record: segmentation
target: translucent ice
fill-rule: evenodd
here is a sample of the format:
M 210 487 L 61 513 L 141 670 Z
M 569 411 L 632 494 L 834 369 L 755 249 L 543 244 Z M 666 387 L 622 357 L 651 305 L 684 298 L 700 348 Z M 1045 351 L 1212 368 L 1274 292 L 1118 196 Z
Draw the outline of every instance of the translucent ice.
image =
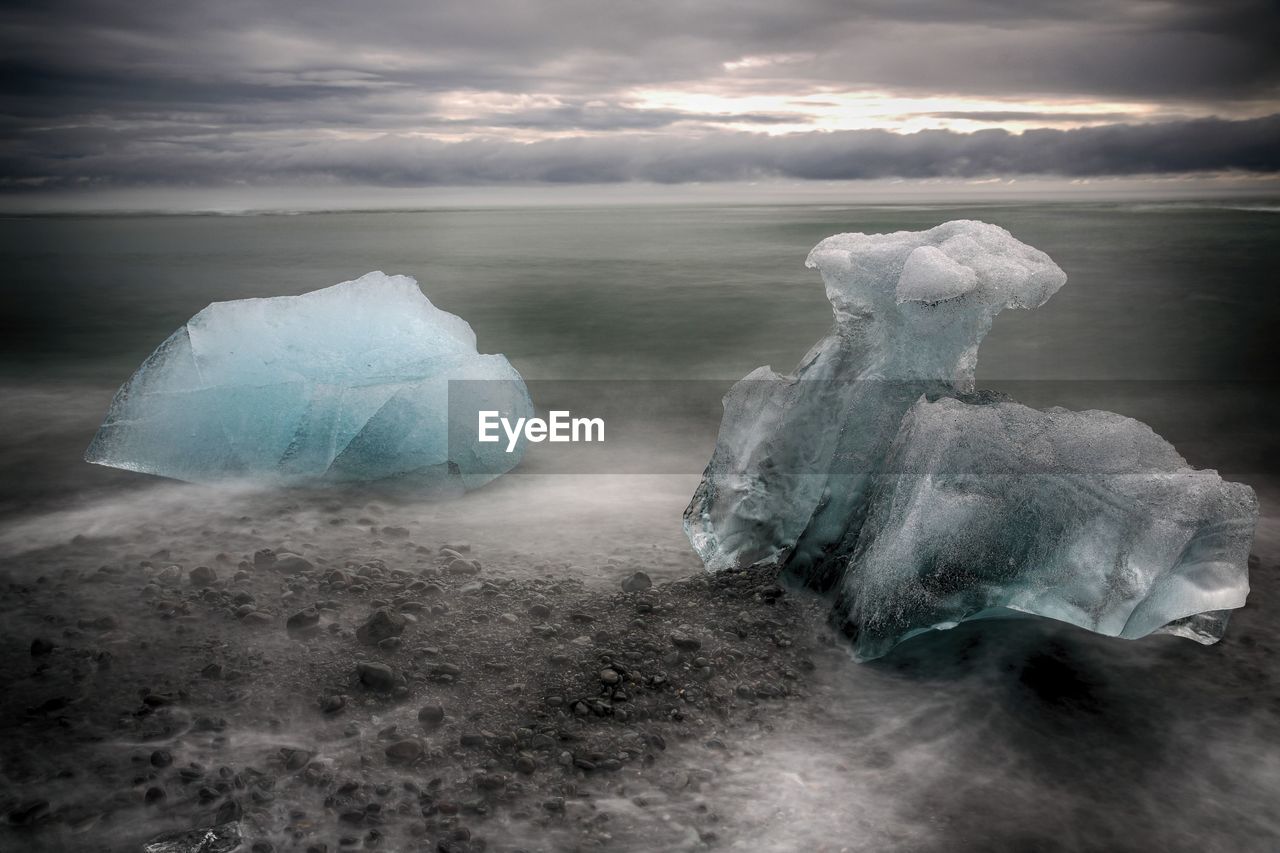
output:
M 1211 644 L 1222 636 L 1226 611 L 1243 605 L 1248 592 L 1247 563 L 1258 506 L 1250 487 L 1221 480 L 1213 471 L 1192 470 L 1174 448 L 1140 422 L 1107 412 L 1038 411 L 1012 402 L 970 403 L 944 397 L 932 403 L 922 399 L 907 412 L 870 499 L 870 509 L 840 575 L 835 609 L 861 658 L 876 658 L 900 641 L 921 632 L 1009 611 L 1050 617 L 1108 635 L 1133 639 L 1155 632 L 1173 633 Z
M 530 415 L 532 408 L 522 379 L 504 356 L 478 354 L 474 332 L 463 319 L 434 307 L 411 278 L 374 272 L 354 280 L 298 296 L 240 300 L 209 305 L 161 344 L 118 392 L 85 457 L 90 462 L 196 482 L 246 478 L 288 483 L 399 479 L 413 484 L 479 486 L 519 463 L 522 447 L 509 455 L 501 445 L 476 443 L 475 415 L 465 418 L 464 409 L 490 408 L 510 418 Z M 464 420 L 469 429 L 450 431 L 450 403 L 454 420 Z
M 957 220 L 923 232 L 836 235 L 818 244 L 807 261 L 822 274 L 835 316 L 834 326 L 788 377 L 760 367 L 730 389 L 714 454 L 684 518 L 689 539 L 710 570 L 764 563 L 784 565 L 792 576 L 835 597 L 835 614 L 863 657 L 876 657 L 906 636 L 973 618 L 1020 612 L 1040 614 L 1118 636 L 1134 637 L 1160 630 L 1211 642 L 1222 634 L 1226 610 L 1242 605 L 1247 590 L 1247 557 L 1257 510 L 1251 490 L 1189 467 L 1168 444 L 1140 423 L 1103 412 L 1036 411 L 972 391 L 978 347 L 1000 309 L 1041 306 L 1066 280 L 1049 257 L 990 224 Z
M 858 525 L 868 488 L 907 408 L 922 394 L 972 388 L 977 349 L 997 313 L 1007 307 L 1034 308 L 1044 303 L 1065 281 L 1065 276 L 1046 254 L 1021 243 L 1002 228 L 974 221 L 953 221 L 924 232 L 900 232 L 884 235 L 842 234 L 823 240 L 810 254 L 806 265 L 820 271 L 836 316 L 832 332 L 813 347 L 793 374 L 783 377 L 762 366 L 729 390 L 716 450 L 684 519 L 691 543 L 710 569 L 786 559 L 795 567 L 820 566 L 830 545 L 842 539 L 849 524 Z

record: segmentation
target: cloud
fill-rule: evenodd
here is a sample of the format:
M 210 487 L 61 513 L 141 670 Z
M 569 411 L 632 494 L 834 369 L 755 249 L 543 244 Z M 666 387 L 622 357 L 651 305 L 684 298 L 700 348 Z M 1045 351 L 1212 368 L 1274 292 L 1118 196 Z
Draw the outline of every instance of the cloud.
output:
M 131 71 L 175 80 L 215 82 L 257 71 L 300 72 L 344 67 L 408 85 L 469 81 L 476 87 L 567 92 L 700 80 L 731 67 L 747 79 L 785 75 L 796 82 L 926 88 L 956 92 L 1036 91 L 1223 96 L 1272 93 L 1280 79 L 1280 16 L 1271 0 L 974 0 L 793 0 L 663 0 L 622 4 L 572 0 L 479 0 L 431 3 L 397 0 L 352 4 L 336 0 L 230 0 L 200 4 L 155 0 L 53 0 L 9 3 L 0 17 L 9 58 L 93 73 Z
M 477 128 L 512 128 L 550 131 L 573 130 L 598 131 L 621 130 L 652 130 L 682 123 L 717 125 L 729 124 L 778 125 L 805 120 L 796 114 L 754 112 L 744 113 L 715 113 L 662 109 L 649 109 L 613 104 L 594 104 L 568 103 L 545 107 L 494 112 L 481 112 L 471 117 L 443 122 L 421 121 L 417 127 L 463 126 Z
M 1280 12 L 1272 0 L 922 0 L 649 0 L 617 4 L 588 0 L 383 0 L 360 5 L 334 0 L 179 2 L 167 0 L 14 0 L 0 9 L 0 162 L 6 185 L 141 184 L 325 179 L 395 184 L 605 180 L 720 180 L 726 175 L 1105 174 L 1127 167 L 1140 173 L 1266 166 L 1247 137 L 1268 123 L 1120 125 L 1132 116 L 1255 118 L 1280 111 Z M 1014 126 L 1110 123 L 1092 135 L 790 133 L 797 129 L 831 127 L 852 95 L 892 101 L 929 98 L 929 105 L 885 114 L 911 118 Z M 1129 144 L 1141 138 L 1158 147 L 1144 152 Z M 646 91 L 677 97 L 645 101 Z
M 754 180 L 758 179 L 845 180 L 888 178 L 971 178 L 1018 175 L 1079 177 L 1235 171 L 1280 172 L 1280 114 L 1252 120 L 1207 119 L 1144 125 L 1117 124 L 1066 130 L 1038 129 L 1016 135 L 999 129 L 962 133 L 945 130 L 900 134 L 877 130 L 773 135 L 719 131 L 687 137 L 661 134 L 634 134 L 558 138 L 529 143 L 488 139 L 448 142 L 394 134 L 363 141 L 333 140 L 224 143 L 216 145 L 139 143 L 124 150 L 109 143 L 77 144 L 91 153 L 71 157 L 57 150 L 27 149 L 3 159 L 10 186 L 145 185 L 221 185 L 229 182 L 266 183 L 326 182 L 390 186 L 427 186 L 529 183 L 562 184 L 640 181 L 670 183 Z
M 1069 123 L 1076 124 L 1108 121 L 1114 123 L 1132 119 L 1131 115 L 1123 112 L 1049 111 L 1006 110 L 949 110 L 945 111 L 935 111 L 929 114 L 938 118 L 957 119 L 988 123 L 1011 122 Z

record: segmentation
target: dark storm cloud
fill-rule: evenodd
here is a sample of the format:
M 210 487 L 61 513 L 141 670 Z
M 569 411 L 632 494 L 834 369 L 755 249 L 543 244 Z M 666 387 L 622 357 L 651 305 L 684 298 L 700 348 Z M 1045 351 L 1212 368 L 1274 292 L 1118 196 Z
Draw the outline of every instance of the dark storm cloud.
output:
M 134 72 L 215 87 L 254 70 L 362 69 L 389 82 L 419 87 L 464 86 L 520 91 L 555 89 L 604 92 L 619 86 L 697 80 L 744 56 L 790 55 L 786 73 L 800 83 L 918 86 L 937 91 L 981 93 L 1017 92 L 1238 97 L 1272 92 L 1280 78 L 1280 15 L 1273 0 L 944 0 L 796 0 L 637 0 L 627 3 L 592 0 L 483 0 L 423 3 L 418 0 L 348 3 L 337 0 L 223 0 L 217 3 L 189 3 L 182 0 L 56 0 L 9 4 L 3 14 L 6 56 L 57 72 Z M 747 78 L 776 77 L 777 68 L 747 69 Z M 9 79 L 8 91 L 22 88 L 23 78 Z
M 881 91 L 903 94 L 1010 99 L 1010 110 L 940 110 L 937 118 L 1052 124 L 1127 120 L 1124 111 L 1099 107 L 1092 116 L 1054 110 L 1053 101 L 1142 100 L 1162 114 L 1244 117 L 1280 112 L 1280 17 L 1274 0 L 828 0 L 538 0 L 469 0 L 461 2 L 303 0 L 192 2 L 181 0 L 12 0 L 0 10 L 0 162 L 7 182 L 207 183 L 317 175 L 376 183 L 580 179 L 584 176 L 853 173 L 898 174 L 975 174 L 1010 170 L 1062 174 L 1170 171 L 1175 162 L 1190 168 L 1244 168 L 1260 159 L 1250 151 L 1226 152 L 1221 146 L 1263 125 L 1188 125 L 1187 139 L 1172 139 L 1173 126 L 1149 132 L 1161 149 L 1144 154 L 1121 143 L 1143 137 L 1141 128 L 1113 128 L 1110 136 L 885 136 L 872 133 L 843 133 L 775 139 L 712 129 L 803 125 L 826 93 Z M 636 89 L 801 98 L 794 110 L 725 110 L 646 104 Z M 413 132 L 437 135 L 442 141 L 411 139 Z
M 124 154 L 108 140 L 100 141 L 83 157 L 64 157 L 55 152 L 32 149 L 9 158 L 6 171 L 18 180 L 44 178 L 50 185 L 89 183 L 118 185 L 157 184 L 199 185 L 223 182 L 324 181 L 390 186 L 466 185 L 504 183 L 574 183 L 731 181 L 778 177 L 814 180 L 893 178 L 974 178 L 998 175 L 1052 175 L 1069 177 L 1176 174 L 1201 171 L 1280 172 L 1280 114 L 1260 119 L 1237 121 L 1210 119 L 1147 125 L 1110 125 L 1069 130 L 1037 129 L 1018 135 L 995 129 L 966 134 L 941 130 L 902 135 L 879 130 L 775 135 L 716 132 L 689 137 L 649 134 L 559 138 L 533 143 L 481 140 L 450 143 L 393 135 L 358 142 L 336 141 L 206 145 L 197 142 L 144 147 L 141 157 Z

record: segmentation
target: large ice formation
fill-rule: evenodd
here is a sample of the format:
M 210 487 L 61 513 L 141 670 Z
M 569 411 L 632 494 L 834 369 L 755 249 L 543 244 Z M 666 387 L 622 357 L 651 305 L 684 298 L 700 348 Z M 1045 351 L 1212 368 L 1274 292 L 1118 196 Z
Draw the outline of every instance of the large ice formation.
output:
M 397 479 L 414 485 L 477 487 L 518 464 L 523 447 L 506 454 L 504 444 L 477 444 L 475 408 L 495 409 L 512 419 L 532 414 L 524 381 L 503 355 L 478 354 L 474 332 L 463 319 L 433 306 L 412 278 L 372 272 L 358 279 L 297 296 L 239 300 L 208 305 L 160 345 L 116 394 L 105 420 L 85 455 L 90 462 L 195 482 L 247 479 L 286 483 L 334 482 Z M 450 429 L 451 423 L 465 423 L 466 430 Z
M 759 367 L 728 391 L 716 449 L 685 516 L 686 533 L 709 569 L 781 563 L 792 576 L 834 597 L 836 619 L 854 638 L 857 655 L 870 659 L 923 629 L 951 627 L 962 620 L 1020 612 L 1052 617 L 1116 636 L 1138 637 L 1159 629 L 1211 642 L 1222 634 L 1227 609 L 1242 606 L 1247 589 L 1247 557 L 1257 510 L 1252 491 L 1207 471 L 1192 471 L 1168 444 L 1138 422 L 1101 412 L 1036 411 L 972 391 L 978 348 L 999 310 L 1040 307 L 1067 279 L 1051 258 L 991 224 L 956 220 L 923 232 L 836 235 L 821 242 L 807 259 L 821 274 L 835 314 L 834 327 L 787 377 Z
M 836 613 L 850 628 L 857 656 L 874 659 L 913 634 L 1007 611 L 1051 617 L 1111 636 L 1137 638 L 1155 632 L 1173 633 L 1211 644 L 1222 636 L 1226 611 L 1243 606 L 1248 592 L 1247 565 L 1257 507 L 1251 488 L 1222 480 L 1212 471 L 1192 470 L 1174 448 L 1141 422 L 1103 411 L 1034 410 L 1010 401 L 971 402 L 945 397 L 932 402 L 922 398 L 906 414 L 869 503 L 870 508 L 839 581 Z
M 1020 243 L 1005 230 L 984 223 L 957 221 L 926 231 L 883 235 L 841 234 L 822 241 L 810 254 L 806 265 L 819 269 L 836 316 L 833 330 L 812 348 L 792 375 L 783 377 L 764 366 L 752 372 L 727 393 L 718 443 L 701 485 L 685 516 L 692 544 L 709 568 L 718 569 L 780 559 L 811 561 L 858 523 L 866 495 L 904 413 L 922 393 L 972 388 L 978 347 L 997 313 L 1005 307 L 1037 308 L 1065 282 L 1065 275 L 1044 253 Z

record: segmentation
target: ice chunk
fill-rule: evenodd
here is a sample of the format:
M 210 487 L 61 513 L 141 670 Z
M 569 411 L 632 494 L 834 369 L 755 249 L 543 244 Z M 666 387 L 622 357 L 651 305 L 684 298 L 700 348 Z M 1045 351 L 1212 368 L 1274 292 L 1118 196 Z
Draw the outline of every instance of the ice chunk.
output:
M 1036 411 L 972 388 L 978 347 L 1000 309 L 1041 306 L 1066 280 L 1051 259 L 993 225 L 959 220 L 920 233 L 842 234 L 820 242 L 807 261 L 821 272 L 835 315 L 834 327 L 787 377 L 759 367 L 729 391 L 715 451 L 685 516 L 686 533 L 709 570 L 763 563 L 784 565 L 790 576 L 834 597 L 834 616 L 854 639 L 858 655 L 873 658 L 908 636 L 970 619 L 1022 612 L 1050 617 L 1128 639 L 1160 631 L 1211 643 L 1222 635 L 1228 610 L 1241 606 L 1247 593 L 1247 558 L 1257 514 L 1256 500 L 1247 486 L 1225 483 L 1212 471 L 1192 471 L 1172 447 L 1139 422 L 1104 412 Z
M 944 398 L 916 403 L 903 420 L 838 585 L 836 611 L 860 658 L 877 658 L 899 641 L 928 630 L 1011 611 L 1062 620 L 1105 635 L 1134 639 L 1161 630 L 1209 643 L 1219 640 L 1227 622 L 1222 612 L 1242 606 L 1249 590 L 1246 567 L 1258 508 L 1251 488 L 1222 480 L 1212 471 L 1192 470 L 1173 447 L 1140 422 L 1107 412 L 1038 411 L 1009 401 L 976 404 Z
M 533 411 L 523 381 L 504 356 L 478 354 L 474 333 L 463 319 L 434 307 L 412 278 L 373 272 L 358 279 L 298 296 L 240 300 L 209 305 L 162 343 L 118 392 L 85 457 L 90 462 L 196 482 L 246 478 L 285 483 L 360 481 L 393 478 L 416 484 L 478 487 L 519 463 L 523 447 L 508 455 L 503 445 L 476 443 L 475 416 L 464 411 L 491 408 L 510 418 L 528 416 Z M 470 429 L 450 432 L 451 417 Z M 454 383 L 452 402 L 450 380 L 489 380 Z
M 914 301 L 931 304 L 964 296 L 977 288 L 977 275 L 974 270 L 953 260 L 941 250 L 933 246 L 925 245 L 914 249 L 907 257 L 896 286 L 896 299 L 898 303 Z
M 709 569 L 785 560 L 798 569 L 820 571 L 828 548 L 861 518 L 866 493 L 905 412 L 921 394 L 972 388 L 978 347 L 997 313 L 1007 307 L 1033 308 L 1045 302 L 1065 281 L 1065 275 L 1044 253 L 1023 244 L 1002 228 L 975 221 L 953 221 L 924 232 L 899 232 L 885 235 L 843 234 L 824 239 L 811 253 L 806 264 L 820 271 L 836 315 L 833 330 L 808 353 L 795 373 L 784 377 L 763 366 L 729 390 L 716 450 L 685 517 L 686 533 Z

